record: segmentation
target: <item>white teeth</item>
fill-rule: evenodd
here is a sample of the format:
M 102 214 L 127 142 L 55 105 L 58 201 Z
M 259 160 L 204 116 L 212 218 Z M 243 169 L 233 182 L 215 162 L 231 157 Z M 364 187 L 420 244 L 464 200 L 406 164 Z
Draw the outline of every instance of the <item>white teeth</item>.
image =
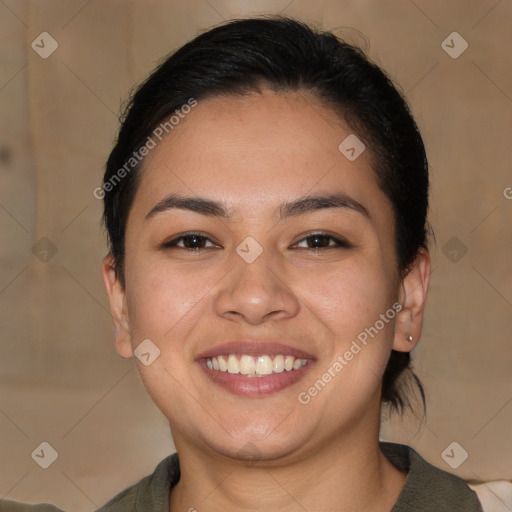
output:
M 228 360 L 228 369 L 227 367 L 228 372 L 232 374 L 236 374 L 240 373 L 240 367 L 236 355 L 232 354 L 230 354 Z
M 284 358 L 282 355 L 276 355 L 273 361 L 273 369 L 274 373 L 279 373 L 283 372 L 285 367 Z
M 255 358 L 244 354 L 239 358 L 234 354 L 229 354 L 229 356 L 218 356 L 206 359 L 206 363 L 209 369 L 226 372 L 233 374 L 241 374 L 250 377 L 260 377 L 286 371 L 298 370 L 307 364 L 307 359 L 297 359 L 292 356 L 276 355 L 273 359 L 268 355 L 262 355 Z
M 214 359 L 218 359 L 219 369 L 221 371 L 227 371 L 228 369 L 227 362 L 221 357 L 217 357 L 219 358 L 211 358 Z
M 301 367 L 301 361 L 299 360 L 295 360 L 293 364 L 293 369 L 296 370 L 300 369 Z
M 258 356 L 258 358 L 256 364 L 256 373 L 262 375 L 269 375 L 273 372 L 273 368 L 272 359 L 267 355 L 263 355 L 265 356 Z
M 240 373 L 244 375 L 252 374 L 256 373 L 256 364 L 253 357 L 246 355 L 242 355 L 240 359 Z
M 293 369 L 293 365 L 295 358 L 292 356 L 286 356 L 285 361 L 285 370 L 290 371 Z

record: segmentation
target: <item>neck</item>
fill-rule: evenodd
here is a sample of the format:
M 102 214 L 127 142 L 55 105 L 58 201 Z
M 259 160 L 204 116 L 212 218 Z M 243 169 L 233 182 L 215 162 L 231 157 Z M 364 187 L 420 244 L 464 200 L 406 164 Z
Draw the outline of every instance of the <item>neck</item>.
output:
M 378 443 L 378 432 L 365 436 L 359 432 L 351 436 L 344 435 L 329 442 L 324 449 L 316 448 L 300 459 L 288 464 L 265 461 L 249 463 L 209 453 L 187 444 L 186 449 L 180 449 L 179 439 L 175 439 L 180 459 L 181 478 L 170 494 L 170 508 L 171 512 L 184 512 L 196 510 L 203 512 L 259 511 L 278 510 L 285 512 L 292 512 L 308 510 L 321 510 L 387 512 L 392 509 L 405 483 L 406 475 L 395 468 L 381 452 Z

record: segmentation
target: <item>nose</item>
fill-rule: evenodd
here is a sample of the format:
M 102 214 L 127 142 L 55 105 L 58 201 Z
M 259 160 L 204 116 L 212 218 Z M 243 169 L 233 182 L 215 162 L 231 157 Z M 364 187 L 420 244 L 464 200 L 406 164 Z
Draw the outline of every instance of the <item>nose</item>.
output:
M 218 315 L 228 319 L 241 321 L 253 325 L 257 325 L 273 320 L 291 318 L 297 315 L 300 309 L 300 302 L 286 279 L 284 273 L 275 262 L 272 262 L 268 251 L 264 251 L 253 263 L 248 263 L 241 258 L 237 254 L 233 254 L 233 264 L 232 269 L 221 282 L 221 286 L 216 297 L 216 310 Z

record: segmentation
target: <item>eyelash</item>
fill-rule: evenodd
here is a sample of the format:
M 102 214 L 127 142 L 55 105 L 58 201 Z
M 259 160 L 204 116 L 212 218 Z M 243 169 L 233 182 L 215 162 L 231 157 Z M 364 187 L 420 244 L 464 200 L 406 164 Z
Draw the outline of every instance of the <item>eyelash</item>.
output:
M 350 243 L 342 238 L 336 237 L 325 232 L 313 232 L 298 241 L 294 246 L 309 239 L 316 237 L 325 237 L 334 242 L 338 245 L 328 245 L 327 247 L 307 248 L 303 248 L 310 251 L 317 252 L 324 249 L 348 249 L 353 247 Z M 187 251 L 198 252 L 210 249 L 210 247 L 202 248 L 190 248 L 178 246 L 179 242 L 186 239 L 196 237 L 200 239 L 208 240 L 211 242 L 210 238 L 205 234 L 198 232 L 191 232 L 179 236 L 160 245 L 163 249 L 178 248 Z

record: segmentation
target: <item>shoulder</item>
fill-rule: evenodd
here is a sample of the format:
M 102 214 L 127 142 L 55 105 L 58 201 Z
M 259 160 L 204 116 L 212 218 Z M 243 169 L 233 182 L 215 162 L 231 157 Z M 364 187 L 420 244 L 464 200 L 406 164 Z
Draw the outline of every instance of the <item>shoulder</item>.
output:
M 156 467 L 153 473 L 143 478 L 138 482 L 119 493 L 96 511 L 99 512 L 136 512 L 148 510 L 155 512 L 167 512 L 169 507 L 169 499 L 170 489 L 176 484 L 179 479 L 180 475 L 178 454 L 174 453 L 161 461 Z
M 124 490 L 99 508 L 96 512 L 144 512 L 148 510 L 155 512 L 168 512 L 170 489 L 179 481 L 180 473 L 178 454 L 174 453 L 161 461 L 156 467 L 153 473 L 143 478 L 133 485 Z M 0 512 L 66 512 L 50 504 L 29 504 L 0 499 Z
M 435 510 L 439 512 L 483 512 L 476 494 L 463 479 L 436 467 L 424 460 L 415 450 L 408 446 L 392 443 L 380 442 L 381 450 L 394 465 L 400 469 L 408 471 L 406 483 L 392 512 L 403 512 L 413 510 L 418 512 Z

